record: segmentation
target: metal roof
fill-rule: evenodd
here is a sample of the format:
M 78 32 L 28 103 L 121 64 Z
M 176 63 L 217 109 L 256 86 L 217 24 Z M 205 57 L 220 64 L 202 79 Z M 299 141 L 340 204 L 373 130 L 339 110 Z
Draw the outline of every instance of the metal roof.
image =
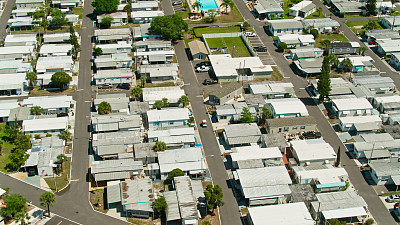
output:
M 268 22 L 267 22 L 274 30 L 281 29 L 303 29 L 303 25 L 300 21 L 293 19 L 282 19 L 278 20 L 268 20 Z
M 166 201 L 168 206 L 166 210 L 166 217 L 167 221 L 170 221 L 177 220 L 181 219 L 179 208 L 179 206 L 177 198 L 176 191 L 167 191 L 169 192 L 164 192 L 163 195 Z
M 378 177 L 387 176 L 396 176 L 400 175 L 400 162 L 393 162 L 371 161 L 369 164 L 372 170 L 375 172 Z
M 118 159 L 116 160 L 95 161 L 94 161 L 91 166 L 91 173 L 94 174 L 105 173 L 116 172 L 135 171 L 139 171 L 143 170 L 143 165 L 141 161 L 136 161 L 133 159 Z
M 197 219 L 198 217 L 197 204 L 197 197 L 199 196 L 195 196 L 195 194 L 193 190 L 193 184 L 188 176 L 182 176 L 178 177 L 175 177 L 174 180 L 175 187 L 180 211 L 182 219 L 188 219 L 193 218 Z
M 283 166 L 275 166 L 271 167 L 268 167 L 248 169 L 240 169 L 236 170 L 238 177 L 235 179 L 239 179 L 241 184 L 242 188 L 258 187 L 287 184 L 292 184 L 292 181 L 285 167 Z
M 363 198 L 360 196 L 354 191 L 344 191 L 340 192 L 336 192 L 326 193 L 316 194 L 317 198 L 320 203 L 320 205 L 316 202 L 312 202 L 314 209 L 316 209 L 320 208 L 321 212 L 339 209 L 346 209 L 351 208 L 362 207 L 367 208 L 367 205 Z
M 154 195 L 152 181 L 151 179 L 146 178 L 144 179 L 132 180 L 122 181 L 120 186 L 121 190 L 121 204 L 124 206 L 125 210 L 142 211 L 149 212 L 153 212 L 152 204 L 154 200 Z
M 111 181 L 113 182 L 107 182 L 107 202 L 108 204 L 112 203 L 119 202 L 121 201 L 120 184 L 120 182 L 115 183 L 115 182 Z

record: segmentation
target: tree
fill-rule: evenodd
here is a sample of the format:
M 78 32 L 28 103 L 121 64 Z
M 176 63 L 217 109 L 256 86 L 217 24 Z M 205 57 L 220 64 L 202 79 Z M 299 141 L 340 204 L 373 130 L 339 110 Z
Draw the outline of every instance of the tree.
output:
M 173 169 L 171 172 L 168 173 L 168 178 L 169 180 L 173 180 L 174 177 L 184 176 L 184 172 L 180 169 L 178 168 Z
M 45 0 L 45 3 L 41 6 L 34 12 L 32 13 L 28 13 L 29 16 L 32 16 L 33 19 L 38 21 L 40 26 L 42 26 L 44 30 L 45 33 L 49 25 L 49 23 L 47 19 L 48 15 L 49 17 L 53 9 L 52 7 L 51 9 L 51 4 L 50 0 Z
M 333 54 L 329 54 L 328 57 L 329 57 L 330 65 L 331 65 L 337 68 L 337 67 L 339 64 L 340 63 L 337 55 Z
M 187 31 L 188 29 L 188 25 L 179 15 L 175 14 L 173 15 L 168 15 L 156 17 L 151 23 L 151 29 L 156 33 L 161 35 L 163 39 L 175 40 L 179 38 L 183 35 L 183 31 Z
M 314 38 L 317 38 L 318 36 L 318 30 L 316 29 L 311 29 L 310 33 L 312 34 Z
M 202 225 L 212 225 L 210 221 L 206 220 L 202 222 Z
M 97 110 L 100 115 L 108 114 L 110 113 L 112 109 L 110 104 L 108 102 L 104 101 L 102 101 L 98 106 L 98 110 Z
M 6 165 L 7 170 L 16 171 L 20 170 L 22 165 L 24 165 L 25 161 L 28 159 L 29 155 L 27 153 L 26 155 L 26 150 L 20 149 L 16 149 L 12 151 L 8 157 L 9 161 Z
M 340 221 L 337 219 L 329 219 L 327 222 L 327 224 L 332 225 L 343 225 L 347 224 L 346 221 Z
M 166 201 L 164 197 L 163 196 L 159 196 L 154 202 L 153 205 L 154 211 L 159 214 L 160 213 L 165 212 L 165 210 L 166 210 L 168 206 Z
M 335 161 L 335 166 L 338 167 L 340 165 L 341 161 L 341 150 L 340 146 L 339 146 L 337 154 L 336 163 Z
M 143 92 L 142 88 L 138 86 L 136 86 L 132 89 L 131 93 L 134 97 L 135 96 L 136 99 L 139 99 Z
M 140 76 L 140 78 L 139 78 L 141 82 L 141 87 L 144 88 L 147 81 L 147 77 L 145 76 Z
M 93 54 L 96 56 L 102 55 L 103 53 L 102 48 L 98 47 L 94 47 L 93 50 Z
M 34 72 L 28 72 L 26 76 L 26 78 L 29 82 L 29 88 L 32 89 L 35 81 L 37 80 L 37 74 Z
M 162 98 L 163 106 L 164 107 L 168 107 L 169 105 L 168 98 Z
M 158 100 L 154 102 L 153 107 L 159 110 L 163 107 L 164 104 L 163 103 L 161 100 Z
M 15 221 L 20 223 L 22 225 L 31 224 L 25 221 L 28 220 L 31 218 L 28 213 L 24 212 L 20 212 L 16 213 L 14 217 Z
M 280 47 L 281 51 L 285 51 L 283 50 L 287 49 L 287 44 L 284 42 L 280 42 L 279 45 L 279 49 Z
M 80 51 L 80 45 L 78 41 L 78 39 L 76 35 L 74 27 L 73 27 L 71 23 L 69 29 L 70 33 L 70 37 L 69 42 L 70 42 L 72 46 L 72 50 L 71 52 L 74 58 L 76 59 L 78 54 Z
M 345 58 L 341 63 L 344 68 L 345 68 L 345 72 L 350 71 L 353 66 L 351 60 L 349 58 Z
M 196 1 L 192 4 L 192 8 L 197 9 L 198 9 L 199 11 L 200 7 L 202 7 L 202 4 L 197 1 Z
M 228 14 L 228 7 L 232 8 L 234 5 L 233 1 L 231 0 L 223 0 L 223 1 L 220 5 L 221 9 L 222 7 L 225 8 L 225 14 Z
M 1 216 L 4 217 L 10 216 L 13 218 L 15 217 L 17 213 L 26 212 L 27 208 L 26 205 L 27 201 L 22 195 L 18 194 L 7 194 L 3 199 L 5 203 L 6 207 L 1 208 L 0 213 Z
M 27 149 L 31 148 L 30 138 L 29 136 L 24 134 L 21 131 L 17 136 L 16 140 L 15 138 L 15 144 L 14 142 L 15 149 L 18 149 L 26 151 Z
M 322 12 L 322 8 L 321 7 L 317 7 L 319 8 L 316 8 L 316 12 L 318 13 L 318 17 L 320 17 Z
M 367 49 L 367 47 L 363 46 L 361 46 L 358 48 L 359 54 L 364 56 L 365 52 Z
M 68 85 L 71 80 L 72 82 L 72 77 L 66 73 L 62 71 L 60 71 L 55 73 L 54 73 L 51 78 L 51 81 L 53 85 L 61 89 L 62 91 Z
M 317 85 L 317 90 L 319 94 L 319 102 L 323 102 L 325 98 L 325 97 L 329 96 L 331 89 L 330 70 L 330 61 L 328 56 L 325 56 L 323 62 L 322 68 Z
M 324 47 L 325 56 L 326 55 L 328 55 L 329 49 L 331 42 L 330 40 L 324 39 L 326 40 L 322 40 L 321 43 Z
M 66 142 L 71 140 L 71 134 L 68 130 L 64 130 L 62 131 L 56 136 L 60 137 L 58 138 L 64 140 L 65 142 L 66 140 Z
M 378 23 L 376 21 L 370 20 L 361 28 L 368 30 L 374 30 L 379 28 L 380 27 Z
M 253 117 L 253 113 L 251 113 L 249 109 L 246 107 L 245 107 L 242 109 L 240 121 L 242 123 L 252 123 L 254 121 Z
M 182 95 L 179 99 L 178 101 L 183 104 L 183 107 L 186 107 L 189 103 L 189 99 L 187 95 Z
M 219 185 L 212 186 L 214 185 L 209 184 L 208 186 L 207 184 L 206 191 L 204 192 L 206 203 L 207 201 L 207 206 L 209 210 L 212 210 L 212 214 L 214 214 L 214 211 L 216 208 L 224 205 L 224 203 L 222 200 L 223 196 L 222 189 Z
M 130 0 L 128 0 L 127 3 L 123 9 L 123 11 L 127 13 L 127 21 L 130 22 L 131 20 L 132 5 L 132 1 Z
M 265 119 L 269 119 L 273 118 L 273 116 L 271 110 L 264 106 L 262 108 L 263 115 Z
M 376 8 L 377 10 L 376 4 L 377 0 L 367 0 L 366 3 L 365 7 L 366 7 L 367 16 L 368 15 L 375 15 L 376 13 Z
M 30 111 L 31 115 L 41 115 L 43 111 L 43 110 L 44 109 L 39 106 L 32 106 L 34 107 L 30 108 Z
M 157 141 L 154 146 L 154 151 L 164 151 L 168 148 L 167 147 L 166 143 L 161 141 Z
M 204 17 L 203 20 L 203 22 L 207 23 L 211 23 L 210 24 L 215 22 L 216 21 L 217 11 L 215 10 L 211 9 L 207 11 L 208 17 Z
M 119 0 L 93 0 L 91 4 L 94 8 L 95 6 L 94 13 L 97 15 L 105 13 L 111 13 L 117 10 L 119 4 Z
M 66 155 L 62 154 L 59 154 L 57 157 L 57 161 L 61 166 L 62 169 L 63 164 L 67 159 Z
M 68 19 L 67 21 L 66 16 L 61 10 L 54 8 L 56 9 L 53 9 L 50 15 L 51 15 L 51 25 L 56 27 L 60 27 L 68 23 Z
M 105 16 L 104 15 L 100 23 L 100 28 L 106 28 L 106 29 L 111 27 L 111 24 L 114 19 L 114 18 L 108 15 Z
M 50 210 L 50 206 L 53 206 L 53 204 L 56 200 L 55 195 L 51 192 L 47 192 L 49 191 L 45 192 L 41 195 L 39 200 L 41 201 L 40 205 L 44 207 L 47 207 L 48 215 L 50 217 L 51 217 Z
M 243 30 L 248 30 L 246 29 L 250 27 L 250 24 L 246 21 L 242 23 L 244 24 L 241 26 L 245 29 Z

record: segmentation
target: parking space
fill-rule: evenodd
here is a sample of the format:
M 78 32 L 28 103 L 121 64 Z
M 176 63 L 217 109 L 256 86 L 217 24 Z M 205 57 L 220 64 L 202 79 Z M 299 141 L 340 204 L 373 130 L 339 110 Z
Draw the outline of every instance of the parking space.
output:
M 250 43 L 255 51 L 257 55 L 260 59 L 264 65 L 276 65 L 274 61 L 266 48 L 266 47 L 263 46 L 263 44 L 258 36 L 254 37 L 248 37 L 248 39 Z
M 175 13 L 182 11 L 184 11 L 182 4 L 182 1 L 178 0 L 172 0 L 171 2 L 173 9 Z

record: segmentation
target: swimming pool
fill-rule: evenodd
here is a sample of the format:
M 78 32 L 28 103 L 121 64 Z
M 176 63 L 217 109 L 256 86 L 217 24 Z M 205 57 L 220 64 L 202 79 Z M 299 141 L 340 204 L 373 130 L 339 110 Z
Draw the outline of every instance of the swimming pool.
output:
M 200 4 L 199 5 L 200 10 L 208 10 L 212 9 L 219 10 L 219 7 L 215 0 L 198 0 L 196 1 Z

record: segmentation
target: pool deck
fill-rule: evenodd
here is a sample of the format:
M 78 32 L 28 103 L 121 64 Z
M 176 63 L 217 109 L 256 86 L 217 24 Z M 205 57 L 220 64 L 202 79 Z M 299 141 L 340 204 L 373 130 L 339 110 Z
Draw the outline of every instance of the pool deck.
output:
M 198 8 L 194 8 L 192 7 L 193 5 L 196 1 L 197 0 L 187 0 L 188 2 L 191 13 L 201 13 L 201 12 Z M 222 12 L 225 12 L 225 8 L 221 8 L 220 6 L 223 2 L 223 0 L 215 0 L 215 1 L 220 8 L 221 13 Z M 230 7 L 228 7 L 228 14 L 231 10 Z

